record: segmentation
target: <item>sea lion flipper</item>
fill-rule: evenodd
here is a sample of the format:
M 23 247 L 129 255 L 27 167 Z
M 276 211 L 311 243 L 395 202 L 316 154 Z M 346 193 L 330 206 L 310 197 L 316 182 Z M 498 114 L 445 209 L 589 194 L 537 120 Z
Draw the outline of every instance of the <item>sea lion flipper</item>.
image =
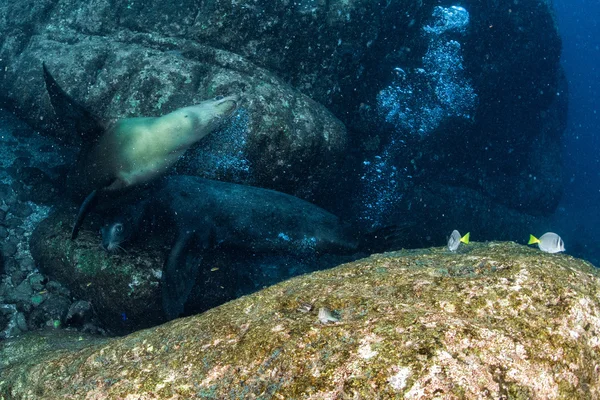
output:
M 199 260 L 191 261 L 186 260 L 185 250 L 193 236 L 192 233 L 186 232 L 179 235 L 168 257 L 162 276 L 162 301 L 164 314 L 168 320 L 174 319 L 183 312 L 185 303 L 195 283 L 199 268 Z
M 70 131 L 76 131 L 81 137 L 85 145 L 89 145 L 96 142 L 98 138 L 102 135 L 105 129 L 96 117 L 85 108 L 79 104 L 60 87 L 54 78 L 50 73 L 45 63 L 42 62 L 45 85 L 53 108 L 61 124 L 66 129 Z
M 85 199 L 80 207 L 75 224 L 74 224 L 71 237 L 72 240 L 76 239 L 77 235 L 85 217 L 93 207 L 97 198 L 97 190 L 93 190 Z

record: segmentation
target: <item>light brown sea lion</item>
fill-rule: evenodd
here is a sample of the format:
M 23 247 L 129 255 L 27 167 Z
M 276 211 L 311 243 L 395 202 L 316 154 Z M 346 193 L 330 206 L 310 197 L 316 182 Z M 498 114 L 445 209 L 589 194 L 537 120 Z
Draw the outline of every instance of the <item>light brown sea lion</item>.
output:
M 208 100 L 193 106 L 181 108 L 161 117 L 148 117 L 126 118 L 116 121 L 99 139 L 96 145 L 78 159 L 74 173 L 70 178 L 74 190 L 87 194 L 98 188 L 109 191 L 122 189 L 152 180 L 163 174 L 194 144 L 221 125 L 237 109 L 238 96 L 227 97 Z
M 181 108 L 160 117 L 141 117 L 120 119 L 106 128 L 90 113 L 80 106 L 60 88 L 45 66 L 43 65 L 45 84 L 57 116 L 62 113 L 82 136 L 84 144 L 78 156 L 76 164 L 67 176 L 67 188 L 78 201 L 87 195 L 80 208 L 72 233 L 72 239 L 76 237 L 85 216 L 93 206 L 100 192 L 105 193 L 126 189 L 136 185 L 151 181 L 167 172 L 170 167 L 194 144 L 207 135 L 218 128 L 237 110 L 239 99 L 237 95 L 206 100 L 196 105 Z

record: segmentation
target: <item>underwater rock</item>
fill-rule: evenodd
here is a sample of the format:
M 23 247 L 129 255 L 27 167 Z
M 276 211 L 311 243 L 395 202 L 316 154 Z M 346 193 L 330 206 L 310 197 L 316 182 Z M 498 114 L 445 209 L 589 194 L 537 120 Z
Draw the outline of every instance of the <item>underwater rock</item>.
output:
M 155 325 L 163 321 L 161 313 L 159 285 L 163 260 L 162 246 L 154 242 L 142 250 L 132 249 L 116 258 L 100 249 L 98 233 L 84 230 L 77 241 L 70 240 L 70 226 L 74 214 L 57 211 L 41 222 L 34 231 L 30 239 L 31 254 L 42 272 L 50 278 L 65 285 L 75 298 L 90 301 L 94 306 L 98 316 L 105 326 L 115 333 L 120 334 Z M 52 281 L 46 285 L 50 293 L 61 293 L 52 285 Z
M 509 242 L 472 243 L 456 254 L 449 252 L 445 247 L 380 254 L 325 271 L 303 275 L 197 315 L 115 339 L 98 339 L 62 331 L 26 334 L 22 337 L 0 342 L 0 396 L 17 400 L 35 394 L 48 400 L 69 397 L 227 398 L 271 397 L 276 398 L 370 398 L 374 397 L 411 399 L 437 397 L 474 399 L 483 397 L 543 399 L 556 398 L 582 399 L 595 398 L 600 394 L 600 356 L 597 336 L 600 331 L 600 275 L 592 265 L 565 255 L 551 255 Z M 321 325 L 316 312 L 324 307 L 340 315 L 339 321 Z
M 513 240 L 519 242 L 526 243 L 528 238 L 527 232 L 531 230 L 544 232 L 552 226 L 551 219 L 540 216 L 534 216 L 501 204 L 495 203 L 493 199 L 477 190 L 472 188 L 448 185 L 434 182 L 430 183 L 423 182 L 407 191 L 405 196 L 397 202 L 396 211 L 389 216 L 387 222 L 392 224 L 413 219 L 419 223 L 411 227 L 410 234 L 406 236 L 404 246 L 411 248 L 426 247 L 446 242 L 451 232 L 455 229 L 462 231 L 470 231 L 472 238 L 481 241 L 492 239 L 503 240 Z
M 90 323 L 93 316 L 93 311 L 91 302 L 85 301 L 80 300 L 73 303 L 69 308 L 66 318 L 66 323 L 71 326 L 82 327 L 86 324 Z
M 33 294 L 33 290 L 30 284 L 27 280 L 22 280 L 17 286 L 13 287 L 9 287 L 5 294 L 5 298 L 7 303 L 29 303 L 30 299 Z
M 2 252 L 5 257 L 13 257 L 17 252 L 17 244 L 16 240 L 13 240 L 13 238 L 8 239 L 10 240 L 5 241 L 1 248 Z
M 54 288 L 55 281 L 61 282 L 68 288 L 73 297 L 90 302 L 103 328 L 114 334 L 124 334 L 156 325 L 165 321 L 161 301 L 161 279 L 166 258 L 175 238 L 168 233 L 139 238 L 126 244 L 124 252 L 108 253 L 100 247 L 101 239 L 97 229 L 84 229 L 77 241 L 70 240 L 70 222 L 73 218 L 73 213 L 56 211 L 38 225 L 30 239 L 31 253 L 41 272 L 52 280 L 44 286 L 50 293 L 68 296 L 62 291 L 58 291 Z M 261 254 L 217 250 L 213 252 L 207 251 L 202 254 L 202 264 L 194 287 L 185 305 L 185 314 L 200 313 L 231 300 L 296 275 L 330 267 L 356 257 L 352 255 L 336 256 L 332 255 L 305 259 L 296 255 Z
M 9 229 L 15 229 L 22 225 L 23 221 L 22 219 L 13 217 L 9 217 L 4 221 L 4 225 Z M 14 201 L 13 203 L 10 204 L 14 204 Z
M 421 201 L 417 194 L 421 183 L 447 185 L 478 191 L 497 215 L 508 207 L 529 215 L 547 215 L 555 209 L 562 192 L 561 136 L 566 118 L 567 88 L 559 62 L 561 47 L 551 2 L 544 0 L 521 0 L 508 6 L 498 1 L 464 0 L 457 6 L 440 6 L 438 0 L 374 2 L 370 0 L 350 0 L 279 2 L 258 0 L 253 2 L 184 0 L 172 5 L 152 0 L 139 3 L 94 2 L 86 4 L 69 0 L 41 3 L 29 0 L 0 4 L 0 32 L 5 37 L 0 54 L 0 100 L 39 130 L 51 131 L 56 121 L 41 83 L 40 61 L 45 59 L 70 94 L 103 117 L 154 115 L 212 96 L 243 91 L 248 102 L 229 129 L 207 138 L 179 168 L 184 173 L 272 188 L 307 199 L 343 217 L 360 215 L 365 228 L 384 225 L 392 214 L 413 224 L 421 222 L 400 206 Z M 470 204 L 449 199 L 465 219 L 452 222 L 481 226 L 480 237 L 493 238 L 495 230 L 487 228 L 479 214 L 469 214 Z M 307 96 L 327 106 L 348 128 L 348 133 L 337 119 Z M 59 137 L 69 143 L 74 135 Z
M 34 127 L 52 136 L 62 143 L 79 145 L 79 135 L 58 123 L 61 116 L 54 113 L 43 85 L 41 64 L 44 60 L 61 87 L 96 116 L 105 120 L 135 116 L 156 116 L 218 96 L 234 94 L 243 96 L 238 113 L 219 134 L 207 136 L 196 152 L 188 152 L 179 165 L 179 170 L 209 178 L 249 183 L 259 186 L 273 188 L 307 199 L 329 192 L 337 161 L 342 159 L 346 144 L 346 128 L 327 109 L 296 90 L 270 72 L 259 67 L 238 55 L 182 38 L 155 36 L 151 33 L 121 31 L 113 36 L 92 36 L 67 29 L 62 30 L 50 25 L 30 39 L 35 43 L 23 50 L 7 45 L 3 61 L 11 64 L 6 73 L 0 76 L 0 87 L 8 90 L 7 101 L 15 113 Z
M 48 203 L 54 200 L 59 191 L 50 177 L 43 171 L 36 167 L 29 167 L 26 166 L 16 169 L 12 175 L 15 181 L 12 186 L 20 201 L 32 201 L 38 203 Z M 14 214 L 20 216 L 28 216 L 26 215 Z
M 33 330 L 45 327 L 57 327 L 61 326 L 65 323 L 71 302 L 65 297 L 50 294 L 37 306 L 29 313 L 27 324 L 31 330 Z
M 323 104 L 356 102 L 375 77 L 381 74 L 380 63 L 389 64 L 388 57 L 398 58 L 399 46 L 418 46 L 414 34 L 427 16 L 433 0 L 420 5 L 408 0 L 392 0 L 382 4 L 368 0 L 343 0 L 321 1 L 305 0 L 296 2 L 259 0 L 251 2 L 221 1 L 199 2 L 192 0 L 184 0 L 174 4 L 151 0 L 142 3 L 114 4 L 105 1 L 86 5 L 73 0 L 40 4 L 32 0 L 21 3 L 0 5 L 0 15 L 11 16 L 0 21 L 0 32 L 13 34 L 4 46 L 6 53 L 16 54 L 14 50 L 22 50 L 36 38 L 34 33 L 18 29 L 24 26 L 35 27 L 37 32 L 48 32 L 53 35 L 67 32 L 71 35 L 64 41 L 71 44 L 79 40 L 75 34 L 85 38 L 107 37 L 117 46 L 127 32 L 148 33 L 166 43 L 172 38 L 184 38 L 238 54 L 255 64 L 273 72 Z M 177 55 L 182 49 L 174 46 L 165 50 Z M 10 59 L 4 58 L 1 63 L 11 63 Z M 95 51 L 94 47 L 90 42 L 89 51 Z
M 51 294 L 63 295 L 71 294 L 76 298 L 90 302 L 102 326 L 114 334 L 124 334 L 156 325 L 165 321 L 162 309 L 160 285 L 163 267 L 172 239 L 168 235 L 161 238 L 144 238 L 135 246 L 129 246 L 121 254 L 109 253 L 100 248 L 100 237 L 97 230 L 90 231 L 85 228 L 77 241 L 70 240 L 70 223 L 74 214 L 59 211 L 52 214 L 38 225 L 30 239 L 31 252 L 40 270 L 54 280 L 47 283 L 46 288 Z M 233 276 L 232 269 L 221 261 L 207 258 L 203 262 L 207 267 L 200 272 L 194 288 L 186 306 L 186 310 L 200 312 L 223 303 L 245 293 L 255 290 L 250 281 Z M 56 280 L 68 287 L 67 293 L 63 287 L 56 288 Z
M 32 214 L 33 211 L 31 207 L 26 203 L 18 201 L 16 203 L 9 207 L 8 212 L 19 218 L 25 218 Z
M 29 272 L 33 271 L 35 268 L 35 263 L 33 259 L 29 256 L 25 256 L 25 257 L 19 259 L 19 265 L 21 269 L 21 270 Z

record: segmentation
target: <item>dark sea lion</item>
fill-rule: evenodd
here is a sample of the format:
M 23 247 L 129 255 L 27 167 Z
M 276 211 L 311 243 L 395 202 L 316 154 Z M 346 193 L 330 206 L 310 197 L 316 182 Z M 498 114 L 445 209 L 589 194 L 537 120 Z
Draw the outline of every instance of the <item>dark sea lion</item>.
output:
M 219 128 L 237 110 L 239 99 L 237 95 L 212 99 L 192 106 L 181 108 L 160 117 L 141 117 L 120 119 L 105 127 L 90 113 L 78 104 L 61 89 L 44 64 L 43 68 L 46 87 L 57 116 L 63 114 L 65 120 L 82 135 L 83 145 L 74 167 L 67 177 L 67 187 L 73 196 L 79 200 L 85 198 L 80 208 L 72 233 L 72 239 L 76 238 L 79 229 L 87 213 L 92 208 L 99 193 L 111 193 L 149 182 L 166 173 L 181 156 L 194 144 L 211 132 Z
M 141 201 L 124 208 L 120 214 L 112 217 L 101 230 L 103 247 L 111 252 L 118 249 L 122 243 L 135 235 L 147 237 L 151 229 L 162 234 L 173 230 L 175 238 L 164 268 L 162 282 L 163 309 L 167 318 L 172 319 L 180 314 L 194 285 L 198 269 L 198 263 L 186 262 L 189 250 L 195 248 L 201 256 L 203 250 L 216 247 L 236 247 L 252 253 L 275 253 L 290 254 L 301 257 L 324 253 L 348 253 L 357 251 L 359 244 L 356 232 L 334 215 L 306 201 L 277 191 L 186 176 L 170 176 L 160 179 L 151 193 Z

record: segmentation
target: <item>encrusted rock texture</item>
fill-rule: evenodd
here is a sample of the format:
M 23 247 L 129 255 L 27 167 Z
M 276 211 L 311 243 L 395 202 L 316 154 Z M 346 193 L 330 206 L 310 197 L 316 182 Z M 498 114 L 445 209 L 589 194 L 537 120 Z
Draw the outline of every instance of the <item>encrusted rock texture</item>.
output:
M 29 241 L 31 253 L 40 271 L 51 279 L 63 283 L 76 298 L 89 301 L 102 324 L 109 334 L 122 335 L 157 325 L 166 321 L 162 311 L 161 294 L 161 280 L 165 261 L 175 240 L 174 234 L 163 232 L 159 235 L 140 236 L 136 241 L 124 243 L 125 248 L 117 252 L 108 252 L 100 247 L 101 238 L 98 232 L 99 225 L 96 219 L 90 220 L 90 229 L 83 229 L 76 241 L 70 239 L 73 216 L 64 210 L 56 210 L 36 227 Z M 344 262 L 366 256 L 362 254 L 340 256 L 328 255 L 306 259 L 293 255 L 244 253 L 218 248 L 204 251 L 198 259 L 199 271 L 195 286 L 186 304 L 184 315 L 196 314 L 269 285 L 288 279 L 293 276 L 338 265 Z
M 214 96 L 243 91 L 245 114 L 236 129 L 214 141 L 192 170 L 199 175 L 277 189 L 328 207 L 342 190 L 361 185 L 362 163 L 377 156 L 386 158 L 389 142 L 400 139 L 410 144 L 394 151 L 387 161 L 398 168 L 390 197 L 410 196 L 414 186 L 433 181 L 455 187 L 476 188 L 498 203 L 531 214 L 549 214 L 555 209 L 563 189 L 559 141 L 566 115 L 561 99 L 566 97 L 559 64 L 561 46 L 551 6 L 546 0 L 525 0 L 506 5 L 500 2 L 463 1 L 471 19 L 463 33 L 450 32 L 444 40 L 460 43 L 460 66 L 478 99 L 468 118 L 453 118 L 442 111 L 444 123 L 423 142 L 416 133 L 391 126 L 377 114 L 378 96 L 387 87 L 410 88 L 418 83 L 409 76 L 404 84 L 396 83 L 398 70 L 409 71 L 424 67 L 424 56 L 432 49 L 424 29 L 435 24 L 436 1 L 389 0 L 382 4 L 368 0 L 302 1 L 206 1 L 185 0 L 171 4 L 156 0 L 122 3 L 105 0 L 83 3 L 73 0 L 25 1 L 0 3 L 0 102 L 38 130 L 56 135 L 55 116 L 45 95 L 40 64 L 44 60 L 67 92 L 103 118 L 160 114 Z M 440 200 L 439 204 L 430 204 L 432 215 L 442 214 L 453 203 Z M 392 204 L 398 222 L 410 218 L 410 211 Z M 443 54 L 427 71 L 435 76 L 444 62 Z M 76 135 L 63 133 L 60 137 L 65 143 L 76 141 Z M 506 189 L 524 188 L 518 196 L 505 196 Z M 446 91 L 451 94 L 464 83 L 460 82 Z M 494 238 L 498 230 L 486 232 L 486 238 Z M 384 209 L 377 217 L 391 214 Z
M 137 399 L 240 398 L 330 399 L 339 398 L 473 399 L 486 398 L 541 399 L 599 399 L 600 276 L 592 265 L 566 255 L 550 255 L 509 242 L 463 245 L 456 254 L 442 248 L 393 252 L 377 255 L 328 270 L 298 277 L 236 300 L 197 316 L 185 318 L 123 337 L 95 343 L 96 339 L 76 336 L 59 339 L 37 333 L 0 344 L 0 397 L 4 399 L 55 399 L 110 398 Z M 339 318 L 338 322 L 320 323 L 317 316 L 319 308 L 326 308 Z
M 71 216 L 61 211 L 53 213 L 36 228 L 30 241 L 32 254 L 42 272 L 66 285 L 76 297 L 88 300 L 92 303 L 95 311 L 106 329 L 113 334 L 121 335 L 160 324 L 166 320 L 162 312 L 160 286 L 163 265 L 172 241 L 167 234 L 159 239 L 153 238 L 142 238 L 138 246 L 132 246 L 118 253 L 109 253 L 100 248 L 100 238 L 97 231 L 84 230 L 76 242 L 69 239 Z M 235 289 L 242 285 L 232 277 L 228 269 L 222 267 L 212 272 L 210 266 L 202 269 L 198 278 L 195 293 L 190 300 L 189 308 L 202 311 L 221 304 L 236 297 Z M 211 266 L 216 263 L 206 260 Z

